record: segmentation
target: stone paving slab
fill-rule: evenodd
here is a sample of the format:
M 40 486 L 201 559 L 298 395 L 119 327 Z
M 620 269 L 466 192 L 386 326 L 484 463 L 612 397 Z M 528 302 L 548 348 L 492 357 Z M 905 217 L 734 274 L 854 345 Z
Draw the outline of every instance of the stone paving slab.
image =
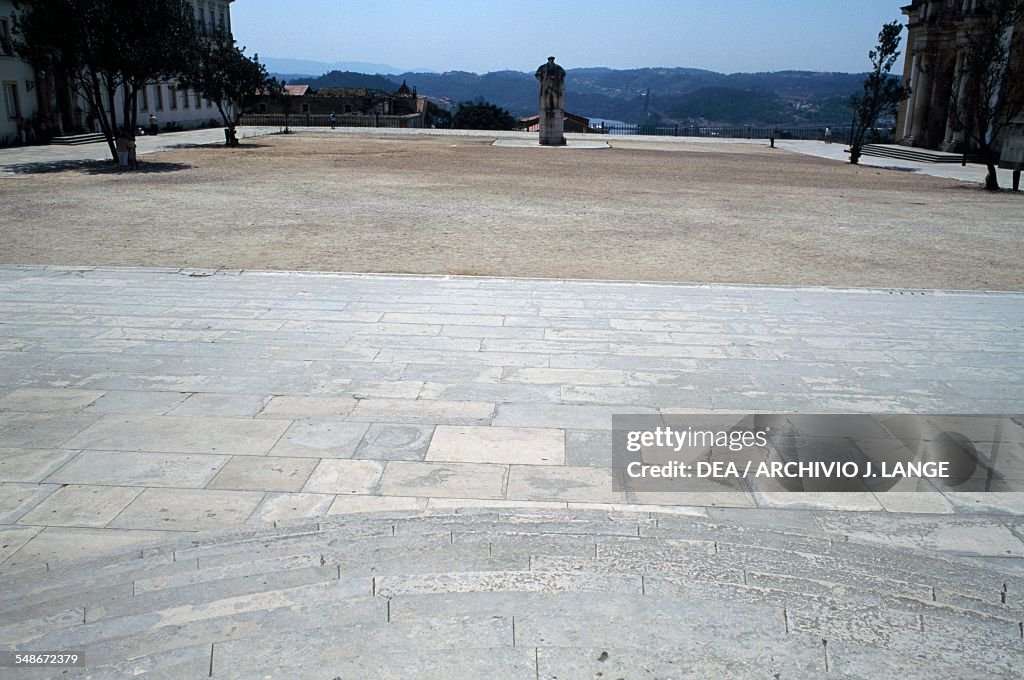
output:
M 681 414 L 710 411 L 1024 413 L 1024 354 L 1019 341 L 1024 321 L 1024 295 L 1016 293 L 732 286 L 615 282 L 94 267 L 0 266 L 0 529 L 14 538 L 4 553 L 11 564 L 80 554 L 84 546 L 52 540 L 58 531 L 110 532 L 114 543 L 135 532 L 179 531 L 360 512 L 441 510 L 488 507 L 690 513 L 748 507 L 778 518 L 811 517 L 837 509 L 946 516 L 995 515 L 1001 522 L 1024 513 L 1018 496 L 939 488 L 924 493 L 794 494 L 765 489 L 724 493 L 617 493 L 611 489 L 610 430 L 613 413 Z M 990 556 L 1002 548 L 1017 555 L 1019 528 L 988 528 L 964 552 Z M 914 545 L 947 547 L 953 539 L 916 524 Z M 60 485 L 106 494 L 93 509 Z M 875 540 L 887 540 L 867 524 L 847 530 Z M 63 523 L 82 522 L 86 527 L 39 524 L 49 511 Z
M 82 451 L 47 478 L 51 483 L 183 488 L 204 488 L 231 458 L 225 455 L 201 455 L 162 453 Z
M 241 419 L 126 416 L 105 416 L 102 420 L 67 442 L 67 447 L 79 449 L 156 452 L 170 449 L 179 453 L 209 453 L 259 455 L 268 453 L 290 425 L 290 421 L 272 420 L 245 420 Z
M 20 518 L 19 523 L 27 525 L 48 526 L 91 527 L 100 528 L 106 526 L 143 492 L 142 488 L 130 487 L 66 485 L 58 489 L 28 513 Z

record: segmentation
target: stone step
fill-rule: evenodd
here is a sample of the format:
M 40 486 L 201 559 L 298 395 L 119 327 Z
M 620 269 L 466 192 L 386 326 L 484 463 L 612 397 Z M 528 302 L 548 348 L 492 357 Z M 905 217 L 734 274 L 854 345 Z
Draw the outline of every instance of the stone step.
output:
M 247 620 L 253 630 L 264 624 L 270 614 L 285 620 L 289 614 L 303 614 L 328 608 L 333 609 L 346 604 L 368 602 L 365 606 L 385 617 L 387 600 L 372 597 L 372 583 L 367 579 L 318 583 L 228 597 L 195 604 L 186 601 L 158 610 L 105 619 L 72 627 L 55 630 L 18 641 L 31 644 L 33 649 L 76 649 L 98 644 L 119 645 L 125 648 L 120 658 L 137 658 L 129 650 L 139 645 L 139 635 L 162 630 L 164 637 L 174 638 L 167 642 L 181 647 L 188 638 L 184 633 L 175 633 L 195 626 L 201 629 L 212 621 L 230 631 L 233 627 L 232 621 L 240 624 Z M 159 639 L 155 637 L 153 649 L 169 649 Z
M 297 678 L 358 678 L 362 680 L 395 680 L 401 678 L 414 678 L 428 680 L 448 680 L 478 678 L 490 680 L 537 680 L 537 651 L 533 649 L 506 647 L 477 647 L 458 649 L 403 649 L 400 654 L 392 653 L 386 638 L 378 651 L 347 652 L 330 645 L 303 656 L 290 649 L 281 649 L 261 657 L 262 661 L 246 660 L 244 668 L 238 668 L 234 661 L 254 647 L 243 641 L 214 646 L 213 678 L 259 677 L 263 680 L 293 680 Z
M 862 147 L 862 154 L 868 156 L 885 157 L 913 161 L 935 163 L 961 163 L 964 155 L 910 147 L 900 147 L 893 145 L 885 145 L 867 144 Z M 969 163 L 984 162 L 978 155 L 970 154 L 967 159 Z
M 898 553 L 892 556 L 881 566 L 852 559 L 841 551 L 826 555 L 803 553 L 792 554 L 788 551 L 762 547 L 737 546 L 727 543 L 717 543 L 719 557 L 740 569 L 770 573 L 788 573 L 785 569 L 780 569 L 778 565 L 789 565 L 789 573 L 814 578 L 815 573 L 820 574 L 822 579 L 842 582 L 844 574 L 851 574 L 863 579 L 880 579 L 899 587 L 898 594 L 925 599 L 932 597 L 938 598 L 938 593 L 965 595 L 994 604 L 1001 602 L 1001 589 L 1008 584 L 1001 574 L 981 573 L 960 577 L 951 569 L 947 571 L 935 570 L 932 562 L 914 553 Z
M 225 641 L 261 634 L 282 634 L 286 631 L 302 630 L 313 636 L 320 627 L 327 625 L 342 627 L 386 622 L 387 602 L 381 598 L 349 598 L 336 600 L 326 597 L 320 601 L 311 600 L 304 604 L 268 610 L 251 610 L 199 619 L 179 624 L 159 625 L 130 634 L 82 643 L 76 648 L 84 653 L 91 669 L 100 663 L 119 668 L 161 670 L 155 660 L 161 659 L 168 663 L 186 663 L 196 655 L 205 656 L 206 664 L 201 676 L 178 676 L 183 677 L 208 677 L 211 646 Z M 111 672 L 98 673 L 96 677 L 125 677 Z
M 604 556 L 619 554 L 660 554 L 662 559 L 684 565 L 693 563 L 697 568 L 690 571 L 694 577 L 713 572 L 721 578 L 738 582 L 742 580 L 735 569 L 730 570 L 726 564 L 719 564 L 719 570 L 706 560 L 693 562 L 702 553 L 712 552 L 711 546 L 715 545 L 714 549 L 732 557 L 732 566 L 742 566 L 744 570 L 785 575 L 793 570 L 786 565 L 793 558 L 788 550 L 754 549 L 747 546 L 734 546 L 728 543 L 692 543 L 676 545 L 665 539 L 651 539 L 652 544 L 626 536 L 600 536 L 592 539 L 587 535 L 561 534 L 506 534 L 493 531 L 465 532 L 450 537 L 450 542 L 468 543 L 486 541 L 492 554 L 511 555 L 545 557 L 544 550 L 553 550 L 554 542 L 569 541 L 573 547 L 567 554 L 588 556 L 592 544 L 595 554 L 599 553 L 600 541 L 610 542 Z M 308 542 L 307 548 L 322 549 L 320 544 L 330 532 L 287 533 L 277 540 L 263 541 L 257 549 L 243 550 L 233 543 L 230 552 L 199 560 L 195 567 L 190 561 L 162 563 L 145 567 L 147 577 L 159 576 L 165 573 L 172 575 L 180 573 L 185 581 L 193 583 L 220 578 L 218 572 L 206 572 L 210 566 L 231 568 L 232 564 L 246 574 L 244 566 L 269 558 L 295 558 L 299 549 L 289 541 Z M 445 536 L 414 536 L 407 533 L 350 541 L 345 535 L 340 542 L 327 541 L 329 547 L 322 552 L 308 551 L 304 556 L 307 561 L 322 555 L 333 564 L 342 564 L 334 555 L 341 551 L 351 552 L 367 562 L 364 573 L 373 573 L 378 556 L 389 550 L 401 550 L 403 546 L 413 548 L 404 542 L 416 540 L 415 549 L 444 542 Z M 830 556 L 800 554 L 800 560 L 813 562 L 813 567 L 821 577 L 823 569 L 841 570 L 858 577 L 860 585 L 896 594 L 925 599 L 931 586 L 908 579 L 903 581 L 895 577 L 888 579 L 889 584 L 867 583 L 884 565 L 872 563 L 868 571 Z M 949 592 L 949 597 L 999 604 L 1002 586 L 997 575 L 978 583 L 978 587 L 988 589 L 984 592 L 966 593 Z M 47 600 L 34 584 L 31 590 L 19 592 L 11 596 L 11 601 L 34 604 Z M 962 581 L 978 570 L 975 566 L 966 567 L 943 559 L 939 564 L 947 572 L 951 564 L 961 567 L 967 575 L 957 578 Z M 119 584 L 123 593 L 126 583 L 119 581 L 115 570 L 108 575 L 102 585 L 113 588 Z M 74 594 L 74 586 L 59 581 L 53 587 L 54 594 L 59 594 L 66 590 Z M 378 541 L 389 545 L 375 545 L 368 550 L 352 544 L 364 541 Z M 833 550 L 855 550 L 860 548 L 852 544 L 833 545 Z M 101 582 L 94 580 L 87 583 L 91 592 L 98 590 Z M 519 542 L 530 540 L 534 542 L 529 549 L 520 549 Z M 866 554 L 874 559 L 878 550 L 869 547 Z M 708 537 L 704 532 L 690 532 L 686 534 Z M 537 529 L 535 524 L 523 525 L 524 528 Z M 893 573 L 893 562 L 884 564 Z M 760 562 L 751 560 L 754 556 L 762 558 Z M 357 559 L 349 559 L 348 564 L 355 564 Z M 133 566 L 143 560 L 131 560 Z M 553 554 L 566 554 L 564 549 Z M 448 524 L 442 528 L 449 529 L 454 525 Z M 920 570 L 910 575 L 920 575 Z M 73 602 L 64 601 L 69 607 Z M 805 569 L 803 575 L 810 578 Z M 150 559 L 158 557 L 155 552 Z M 766 564 L 763 560 L 773 561 Z
M 20 607 L 25 607 L 45 603 L 55 605 L 65 598 L 85 598 L 80 604 L 85 605 L 124 595 L 131 596 L 133 579 L 154 578 L 176 574 L 197 573 L 197 564 L 195 560 L 184 562 L 161 562 L 125 572 L 104 573 L 98 574 L 88 569 L 52 577 L 48 580 L 36 581 L 20 586 L 7 586 L 0 594 L 0 612 L 8 612 Z
M 55 137 L 50 140 L 50 144 L 73 146 L 103 142 L 107 141 L 105 135 L 101 133 L 83 133 L 85 134 L 69 135 Z
M 550 646 L 535 628 L 541 625 L 544 630 L 557 627 L 557 612 L 582 610 L 588 618 L 599 620 L 618 616 L 616 612 L 637 598 L 624 595 L 596 598 L 576 593 L 549 594 L 538 609 L 509 616 L 487 608 L 470 613 L 460 612 L 452 616 L 444 603 L 449 596 L 446 592 L 431 599 L 436 609 L 427 615 L 345 630 L 318 628 L 315 637 L 303 631 L 264 631 L 257 635 L 215 645 L 214 660 L 215 675 L 221 660 L 243 677 L 249 672 L 256 673 L 266 659 L 293 658 L 316 659 L 329 669 L 334 661 L 356 654 L 371 654 L 385 648 L 392 654 L 404 654 L 405 650 L 457 650 L 460 657 L 467 650 L 483 647 L 512 648 Z M 617 639 L 643 640 L 656 629 L 662 639 L 713 637 L 724 630 L 737 638 L 778 639 L 785 637 L 781 613 L 765 607 L 725 606 L 681 601 L 672 603 L 645 603 L 646 619 L 635 621 L 642 629 L 635 631 L 628 626 L 618 628 Z M 775 615 L 778 629 L 766 630 L 765 618 Z M 264 660 L 254 659 L 254 650 L 264 650 Z M 562 597 L 571 600 L 559 607 Z M 633 614 L 639 611 L 635 606 L 628 613 Z M 722 620 L 728 612 L 729 622 Z M 507 596 L 524 594 L 502 593 Z
M 596 678 L 670 678 L 674 680 L 749 680 L 754 677 L 769 680 L 865 680 L 907 680 L 906 658 L 895 658 L 891 652 L 839 642 L 823 645 L 820 639 L 791 641 L 787 638 L 771 646 L 742 646 L 720 651 L 703 647 L 680 649 L 678 645 L 667 648 L 656 648 L 648 645 L 581 648 L 540 648 L 537 655 L 538 669 L 537 677 L 541 680 L 592 680 Z M 948 680 L 952 678 L 967 680 L 997 679 L 1008 680 L 1010 675 L 982 675 L 966 669 L 921 658 L 914 658 L 912 676 L 916 680 Z M 737 649 L 748 652 L 747 658 L 737 658 Z
M 639 663 L 638 648 L 651 650 L 645 669 L 672 677 L 752 677 L 777 667 L 782 677 L 821 677 L 828 659 L 828 677 L 885 677 L 895 658 L 915 659 L 925 678 L 1010 675 L 1024 659 L 1024 616 L 1016 595 L 1021 589 L 1021 573 L 963 558 L 853 539 L 820 530 L 816 523 L 772 526 L 699 517 L 613 514 L 596 511 L 490 512 L 383 513 L 272 527 L 246 527 L 176 539 L 140 550 L 123 550 L 85 560 L 54 564 L 52 571 L 1 580 L 10 589 L 0 592 L 0 638 L 14 647 L 86 650 L 92 660 L 90 677 L 156 673 L 158 677 L 209 675 L 211 657 L 215 677 L 299 677 L 337 668 L 341 678 L 385 649 L 395 651 L 374 667 L 380 678 L 400 676 L 407 659 L 433 659 L 431 670 L 484 674 L 500 659 L 508 660 L 510 672 L 543 677 L 582 677 Z
M 531 558 L 531 569 L 536 572 L 556 572 L 577 571 L 666 577 L 677 580 L 682 579 L 698 584 L 740 586 L 760 586 L 803 597 L 842 591 L 851 602 L 900 604 L 917 612 L 928 611 L 937 615 L 962 613 L 981 619 L 998 619 L 1015 630 L 1024 617 L 1024 613 L 1016 607 L 987 603 L 971 607 L 976 601 L 961 597 L 955 605 L 933 599 L 932 587 L 926 584 L 891 580 L 878 575 L 856 573 L 839 566 L 830 568 L 769 554 L 767 560 L 748 555 L 734 556 L 730 554 L 704 555 L 664 545 L 659 548 L 642 544 L 632 546 L 624 544 L 609 546 L 597 557 L 561 556 L 536 556 Z
M 98 659 L 110 656 L 96 650 L 90 650 L 88 677 L 92 679 L 136 677 L 144 677 L 148 680 L 167 680 L 196 679 L 209 677 L 212 654 L 212 642 L 154 653 L 137 659 L 110 661 L 106 663 L 96 663 L 92 661 L 93 657 Z

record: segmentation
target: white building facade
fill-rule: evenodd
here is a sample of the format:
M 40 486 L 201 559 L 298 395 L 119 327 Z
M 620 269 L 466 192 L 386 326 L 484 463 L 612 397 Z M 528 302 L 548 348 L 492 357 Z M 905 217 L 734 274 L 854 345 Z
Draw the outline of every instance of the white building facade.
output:
M 22 121 L 30 121 L 38 114 L 38 99 L 34 69 L 14 55 L 12 45 L 12 16 L 15 8 L 10 0 L 0 0 L 0 89 L 0 145 L 20 143 L 23 130 Z
M 139 123 L 144 126 L 151 115 L 155 116 L 162 130 L 169 126 L 191 128 L 222 124 L 220 115 L 214 103 L 200 97 L 199 93 L 189 90 L 179 90 L 174 81 L 150 84 L 139 93 L 138 103 Z M 230 12 L 232 0 L 188 0 L 194 9 L 197 25 L 197 29 L 202 36 L 211 36 L 217 31 L 231 32 L 231 21 Z
M 176 81 L 150 83 L 138 93 L 138 123 L 145 128 L 151 116 L 155 117 L 161 130 L 172 128 L 187 129 L 222 124 L 221 116 L 214 103 L 203 98 L 195 91 L 178 89 Z M 201 36 L 212 36 L 218 31 L 232 32 L 230 11 L 233 0 L 187 0 L 193 8 L 197 29 Z M 117 104 L 119 113 L 121 109 L 121 98 L 117 97 Z
M 0 0 L 0 139 L 0 145 L 23 143 L 21 129 L 28 127 L 27 142 L 41 129 L 47 130 L 52 137 L 99 131 L 98 123 L 90 113 L 88 104 L 62 83 L 38 83 L 49 87 L 37 87 L 37 77 L 32 67 L 15 56 L 12 49 L 12 15 L 15 10 L 11 0 Z M 176 82 L 150 83 L 138 93 L 138 120 L 140 125 L 147 126 L 151 115 L 155 117 L 161 130 L 180 128 L 184 129 L 223 124 L 215 104 L 191 90 L 179 90 Z M 211 36 L 217 31 L 231 32 L 231 5 L 234 0 L 187 0 L 194 13 L 197 30 L 202 36 Z M 114 98 L 118 113 L 123 109 L 120 91 Z

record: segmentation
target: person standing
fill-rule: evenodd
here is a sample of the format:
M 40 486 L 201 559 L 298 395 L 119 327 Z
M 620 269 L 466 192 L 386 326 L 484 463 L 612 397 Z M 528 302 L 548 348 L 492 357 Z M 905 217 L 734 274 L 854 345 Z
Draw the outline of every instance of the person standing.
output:
M 127 144 L 128 150 L 128 160 L 127 167 L 131 170 L 138 170 L 137 149 L 137 145 L 135 135 L 126 131 Z
M 331 129 L 335 129 L 337 124 L 337 118 L 336 114 L 333 110 L 329 116 L 330 125 Z
M 158 126 L 158 122 L 156 117 L 154 113 L 151 113 L 148 120 L 149 125 L 148 134 L 152 136 L 156 136 L 159 130 Z
M 830 128 L 826 126 L 824 134 L 824 140 L 826 144 L 831 144 L 832 140 L 832 132 Z
M 115 148 L 118 155 L 119 163 L 119 167 L 122 169 L 127 169 L 129 164 L 129 140 L 127 132 L 124 128 L 120 128 L 115 143 Z

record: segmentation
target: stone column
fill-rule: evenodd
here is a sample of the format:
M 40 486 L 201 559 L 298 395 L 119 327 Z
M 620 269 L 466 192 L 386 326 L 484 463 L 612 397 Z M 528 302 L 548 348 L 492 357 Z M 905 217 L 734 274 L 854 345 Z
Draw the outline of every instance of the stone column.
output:
M 941 148 L 945 151 L 953 151 L 956 145 L 955 134 L 955 113 L 954 109 L 956 102 L 960 100 L 960 95 L 962 95 L 962 82 L 960 82 L 961 89 L 958 92 L 958 82 L 961 78 L 961 73 L 963 68 L 965 55 L 963 50 L 958 50 L 954 73 L 954 78 L 950 93 L 950 99 L 948 108 L 947 125 L 943 143 Z
M 917 100 L 919 73 L 920 64 L 919 59 L 919 54 L 915 51 L 912 57 L 912 63 L 910 73 L 910 79 L 911 95 L 904 105 L 904 114 L 903 129 L 901 132 L 901 142 L 908 143 L 913 141 L 910 139 L 914 115 L 915 105 Z
M 915 89 L 913 119 L 910 136 L 915 146 L 921 140 L 927 115 L 928 106 L 931 99 L 931 80 L 929 71 L 931 64 L 926 55 L 922 53 L 920 57 L 918 79 Z
M 968 77 L 965 76 L 961 79 L 958 92 L 956 94 L 958 101 L 962 101 L 967 89 L 968 81 Z M 965 129 L 954 132 L 953 141 L 955 145 L 965 144 L 967 138 Z

